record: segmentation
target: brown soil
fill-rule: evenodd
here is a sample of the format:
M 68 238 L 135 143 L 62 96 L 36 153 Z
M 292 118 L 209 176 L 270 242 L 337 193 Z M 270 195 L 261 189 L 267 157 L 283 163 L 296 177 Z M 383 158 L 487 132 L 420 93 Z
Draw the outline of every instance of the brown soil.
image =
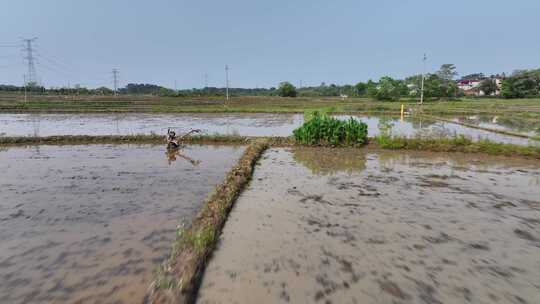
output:
M 236 146 L 189 146 L 176 155 L 167 155 L 163 146 L 138 145 L 104 145 L 5 147 L 0 152 L 0 253 L 0 303 L 141 303 L 153 276 L 153 272 L 169 255 L 178 225 L 187 225 L 197 213 L 206 197 L 241 155 L 243 148 Z
M 217 248 L 205 272 L 198 298 L 199 303 L 420 303 L 538 303 L 540 292 L 540 262 L 538 252 L 540 244 L 540 167 L 536 161 L 479 155 L 432 153 L 428 152 L 298 148 L 288 149 L 274 148 L 265 154 L 247 190 L 242 193 L 230 215 Z

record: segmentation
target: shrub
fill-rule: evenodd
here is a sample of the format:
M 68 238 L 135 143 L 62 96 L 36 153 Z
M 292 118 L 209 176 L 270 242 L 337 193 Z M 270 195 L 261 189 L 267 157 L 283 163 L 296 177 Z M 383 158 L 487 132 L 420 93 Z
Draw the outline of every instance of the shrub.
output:
M 296 97 L 298 93 L 295 86 L 288 82 L 283 82 L 279 84 L 278 92 L 279 96 L 284 97 Z
M 303 144 L 312 145 L 331 145 L 335 146 L 342 145 L 350 145 L 348 146 L 361 145 L 367 143 L 367 126 L 366 124 L 351 117 L 347 121 L 340 120 L 318 112 L 314 112 L 309 120 L 308 120 L 300 127 L 294 130 L 293 133 L 295 140 Z

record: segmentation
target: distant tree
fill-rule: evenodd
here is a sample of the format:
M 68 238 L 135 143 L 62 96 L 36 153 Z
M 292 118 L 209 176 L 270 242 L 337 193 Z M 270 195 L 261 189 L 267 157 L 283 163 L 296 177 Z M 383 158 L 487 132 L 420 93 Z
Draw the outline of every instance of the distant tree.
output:
M 447 82 L 449 82 L 453 80 L 458 74 L 456 71 L 456 68 L 454 64 L 443 64 L 437 72 L 436 74 L 443 80 Z
M 95 91 L 97 94 L 104 95 L 111 95 L 113 92 L 114 91 L 106 87 L 98 87 L 100 88 L 95 89 Z
M 417 75 L 410 76 L 406 78 L 405 79 L 405 83 L 408 84 L 413 84 L 417 86 L 420 86 L 421 84 L 422 75 L 421 74 L 417 74 Z
M 429 98 L 430 97 L 440 98 L 441 97 L 446 97 L 448 96 L 448 92 L 446 84 L 437 74 L 429 74 L 425 76 L 424 87 L 424 96 Z
M 340 87 L 338 87 L 340 92 L 340 96 L 342 94 L 349 96 L 356 96 L 356 89 L 354 86 L 346 84 Z
M 125 88 L 121 90 L 123 92 L 129 94 L 153 94 L 158 95 L 160 91 L 163 87 L 159 86 L 160 85 L 148 84 L 144 84 L 128 83 Z
M 453 81 L 447 81 L 441 78 L 438 73 L 434 74 L 428 74 L 424 76 L 424 96 L 427 98 L 455 97 L 458 93 L 458 89 L 457 84 Z M 406 78 L 405 83 L 413 85 L 414 89 L 412 92 L 417 96 L 419 96 L 421 92 L 422 75 L 415 75 Z
M 355 92 L 354 96 L 359 96 L 357 97 L 364 96 L 366 95 L 367 88 L 367 85 L 361 81 L 354 86 Z
M 495 79 L 491 78 L 487 78 L 483 80 L 482 80 L 479 85 L 479 90 L 483 91 L 485 95 L 490 95 L 496 92 L 497 88 L 497 85 Z
M 177 95 L 177 94 L 174 90 L 162 87 L 161 86 L 158 92 L 159 97 L 160 96 L 167 97 L 173 97 Z
M 379 100 L 398 100 L 402 96 L 408 94 L 408 90 L 404 82 L 400 80 L 396 80 L 390 77 L 386 76 L 381 78 L 376 89 L 376 93 L 375 93 L 374 97 Z
M 12 85 L 0 85 L 0 91 L 8 91 L 13 92 L 22 90 L 24 88 Z
M 501 95 L 506 98 L 521 98 L 536 97 L 540 96 L 540 68 L 535 70 L 524 70 L 516 71 L 509 77 L 503 80 L 502 85 L 501 91 Z
M 454 81 L 452 81 L 445 84 L 446 92 L 446 94 L 442 97 L 449 97 L 451 98 L 458 97 L 458 95 L 460 95 L 459 89 L 456 82 Z
M 296 97 L 298 93 L 297 92 L 296 87 L 289 82 L 281 82 L 278 89 L 278 95 L 282 97 Z
M 366 84 L 366 95 L 373 98 L 376 98 L 378 84 L 370 79 Z
M 519 94 L 515 91 L 514 86 L 514 81 L 512 78 L 508 78 L 508 79 L 503 80 L 501 86 L 501 96 L 505 98 L 515 98 L 519 97 Z

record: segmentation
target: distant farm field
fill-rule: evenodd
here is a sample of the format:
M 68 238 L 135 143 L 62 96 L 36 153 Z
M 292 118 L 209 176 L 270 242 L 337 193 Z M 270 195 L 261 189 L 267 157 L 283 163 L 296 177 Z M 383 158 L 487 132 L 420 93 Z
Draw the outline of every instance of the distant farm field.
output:
M 382 102 L 367 98 L 311 97 L 286 98 L 278 97 L 252 96 L 234 97 L 227 101 L 222 97 L 164 97 L 141 95 L 100 96 L 63 96 L 41 95 L 28 96 L 26 103 L 23 95 L 14 93 L 8 94 L 0 94 L 0 112 L 169 112 L 278 112 L 301 113 L 308 109 L 324 109 L 330 112 L 342 113 L 347 112 L 388 112 L 399 113 L 401 104 L 405 104 L 406 110 L 412 109 L 431 114 L 491 114 L 518 115 L 527 118 L 540 119 L 540 99 L 466 99 L 447 101 L 427 101 L 421 108 L 413 98 L 394 102 Z

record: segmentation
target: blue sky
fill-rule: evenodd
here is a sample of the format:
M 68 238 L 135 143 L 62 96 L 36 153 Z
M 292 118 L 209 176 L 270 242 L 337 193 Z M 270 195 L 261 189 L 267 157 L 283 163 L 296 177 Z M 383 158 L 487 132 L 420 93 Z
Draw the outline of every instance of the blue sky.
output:
M 424 52 L 428 55 L 427 70 L 436 70 L 442 63 L 455 63 L 460 75 L 476 72 L 492 73 L 507 72 L 517 69 L 540 67 L 540 36 L 538 32 L 539 0 L 455 0 L 451 1 L 419 0 L 340 1 L 298 0 L 249 1 L 245 0 L 211 1 L 156 0 L 152 1 L 128 0 L 11 0 L 3 2 L 0 14 L 0 46 L 19 44 L 21 37 L 39 37 L 36 46 L 38 56 L 37 74 L 46 87 L 79 83 L 91 87 L 112 85 L 111 69 L 118 67 L 122 86 L 129 82 L 154 83 L 169 87 L 188 88 L 204 86 L 204 73 L 208 74 L 208 85 L 224 86 L 224 65 L 230 65 L 231 87 L 271 87 L 286 79 L 294 84 L 315 85 L 322 83 L 354 83 L 387 75 L 400 78 L 422 71 L 421 57 Z M 0 83 L 21 84 L 26 70 L 19 47 L 0 47 Z

